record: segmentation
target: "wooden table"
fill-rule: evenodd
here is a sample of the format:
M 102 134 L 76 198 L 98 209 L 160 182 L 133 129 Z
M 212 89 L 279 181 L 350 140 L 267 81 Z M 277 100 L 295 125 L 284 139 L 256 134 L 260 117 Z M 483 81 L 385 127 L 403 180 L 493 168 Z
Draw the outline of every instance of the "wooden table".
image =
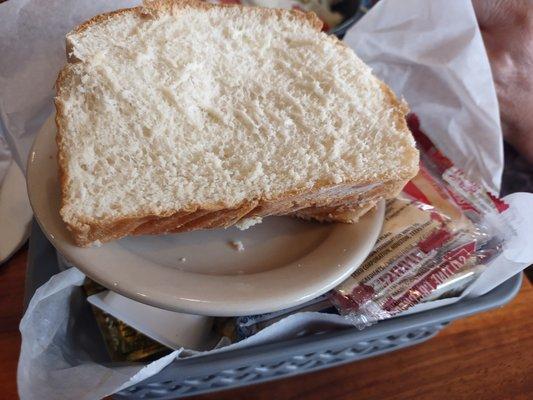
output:
M 358 399 L 425 399 L 438 400 L 533 399 L 533 286 L 525 278 L 522 288 L 516 299 L 505 307 L 455 322 L 441 332 L 436 338 L 417 346 L 363 361 L 305 375 L 233 390 L 189 398 L 189 400 L 290 399 L 328 399 L 339 400 Z M 21 317 L 27 249 L 21 249 L 7 264 L 0 267 L 0 399 L 16 399 L 16 368 L 20 344 L 18 324 Z

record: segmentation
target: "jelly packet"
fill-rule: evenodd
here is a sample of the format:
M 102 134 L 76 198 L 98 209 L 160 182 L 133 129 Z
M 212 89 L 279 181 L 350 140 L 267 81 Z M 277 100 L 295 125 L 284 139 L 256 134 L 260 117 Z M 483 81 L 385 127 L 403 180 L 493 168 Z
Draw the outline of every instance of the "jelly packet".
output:
M 373 250 L 363 264 L 345 281 L 331 292 L 330 298 L 340 312 L 360 330 L 382 319 L 393 317 L 421 302 L 435 299 L 450 291 L 456 294 L 466 288 L 484 270 L 484 266 L 503 250 L 504 243 L 514 233 L 503 212 L 509 207 L 494 194 L 487 191 L 478 183 L 470 178 L 439 151 L 421 130 L 417 117 L 412 114 L 408 116 L 408 122 L 421 154 L 419 174 L 407 184 L 398 198 L 388 201 L 383 229 Z
M 122 321 L 92 305 L 91 306 L 92 311 L 101 334 L 108 354 L 112 362 L 148 362 L 161 357 L 170 353 L 171 349 L 148 337 Z M 83 287 L 86 297 L 107 290 L 106 288 L 86 277 Z

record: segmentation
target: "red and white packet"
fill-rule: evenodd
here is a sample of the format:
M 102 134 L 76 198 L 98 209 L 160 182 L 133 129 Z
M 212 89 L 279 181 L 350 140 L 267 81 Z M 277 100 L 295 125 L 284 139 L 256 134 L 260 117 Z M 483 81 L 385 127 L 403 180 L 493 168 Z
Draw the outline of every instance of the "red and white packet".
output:
M 502 252 L 503 244 L 514 232 L 502 214 L 509 206 L 474 180 L 470 179 L 433 145 L 429 138 L 421 131 L 417 117 L 411 113 L 408 117 L 408 122 L 421 154 L 419 174 L 407 184 L 398 198 L 388 201 L 383 230 L 373 250 L 363 264 L 344 282 L 331 292 L 331 299 L 341 314 L 361 329 L 383 319 L 392 317 L 435 295 L 446 283 L 459 276 L 479 274 L 490 260 Z

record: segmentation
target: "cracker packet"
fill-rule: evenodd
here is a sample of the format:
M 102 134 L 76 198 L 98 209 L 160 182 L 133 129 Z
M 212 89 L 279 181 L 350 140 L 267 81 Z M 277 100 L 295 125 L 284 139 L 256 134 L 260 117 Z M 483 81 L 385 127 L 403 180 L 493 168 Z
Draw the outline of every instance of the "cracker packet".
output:
M 422 302 L 438 298 L 449 292 L 456 294 L 466 288 L 484 269 L 485 265 L 502 252 L 504 244 L 514 233 L 507 220 L 509 213 L 501 214 L 509 207 L 504 202 L 458 168 L 436 148 L 427 136 L 421 131 L 418 118 L 412 113 L 408 118 L 408 123 L 420 151 L 420 172 L 405 187 L 399 197 L 388 201 L 383 229 L 373 250 L 363 264 L 345 281 L 333 290 L 330 297 L 340 313 L 360 329 L 371 325 L 380 320 L 392 317 Z

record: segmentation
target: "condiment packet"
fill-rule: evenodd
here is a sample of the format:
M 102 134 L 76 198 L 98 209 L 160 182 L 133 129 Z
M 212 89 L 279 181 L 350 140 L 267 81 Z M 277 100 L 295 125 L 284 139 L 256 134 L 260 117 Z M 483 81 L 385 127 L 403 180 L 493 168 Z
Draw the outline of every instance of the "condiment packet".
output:
M 293 314 L 304 312 L 313 312 L 332 313 L 337 314 L 337 311 L 329 299 L 328 294 L 324 294 L 301 305 L 274 312 L 255 315 L 237 317 L 233 318 L 220 318 L 215 321 L 215 329 L 220 335 L 228 338 L 232 342 L 240 341 L 254 335 L 265 328 Z
M 408 121 L 421 153 L 420 172 L 406 186 L 399 197 L 388 202 L 382 233 L 367 260 L 344 282 L 331 292 L 331 298 L 339 312 L 361 329 L 383 319 L 389 318 L 423 301 L 440 297 L 446 293 L 462 291 L 475 279 L 489 261 L 502 252 L 504 244 L 514 233 L 505 217 L 501 213 L 509 207 L 494 194 L 484 189 L 482 185 L 467 176 L 439 151 L 421 130 L 416 116 L 410 114 Z
M 109 314 L 91 305 L 92 312 L 95 318 L 105 344 L 108 353 L 112 362 L 145 362 L 156 359 L 170 353 L 172 350 L 146 336 L 130 326 Z M 83 286 L 86 295 L 89 296 L 107 290 L 95 282 L 87 278 Z

